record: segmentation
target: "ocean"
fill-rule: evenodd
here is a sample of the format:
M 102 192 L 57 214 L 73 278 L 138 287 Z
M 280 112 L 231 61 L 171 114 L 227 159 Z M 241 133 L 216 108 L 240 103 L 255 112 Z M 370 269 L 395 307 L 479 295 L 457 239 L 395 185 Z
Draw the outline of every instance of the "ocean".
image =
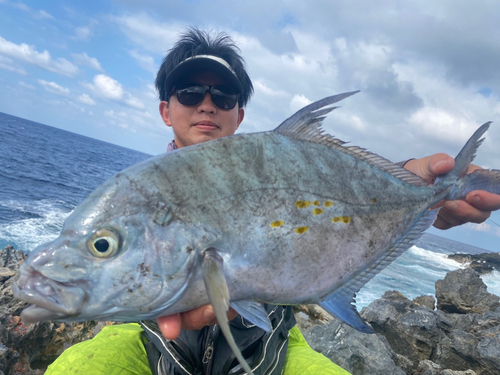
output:
M 0 249 L 9 244 L 27 253 L 38 245 L 49 241 L 57 237 L 67 216 L 90 192 L 107 179 L 122 170 L 151 156 L 143 153 L 6 114 L 0 112 Z M 486 250 L 425 233 L 416 244 L 368 283 L 357 295 L 357 308 L 360 309 L 379 297 L 387 290 L 398 290 L 411 299 L 421 295 L 434 295 L 436 281 L 443 278 L 447 272 L 457 269 L 462 266 L 447 258 L 447 254 L 456 253 L 479 254 Z M 500 273 L 496 272 L 482 277 L 490 292 L 500 295 Z

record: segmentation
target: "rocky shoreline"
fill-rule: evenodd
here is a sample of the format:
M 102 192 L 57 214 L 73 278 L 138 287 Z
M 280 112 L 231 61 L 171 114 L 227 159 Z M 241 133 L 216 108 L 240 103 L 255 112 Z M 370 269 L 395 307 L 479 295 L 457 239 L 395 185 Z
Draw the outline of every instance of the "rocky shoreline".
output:
M 355 375 L 406 375 L 491 375 L 500 373 L 500 298 L 488 292 L 478 273 L 472 267 L 451 272 L 436 283 L 436 296 L 422 296 L 411 301 L 396 291 L 389 291 L 361 311 L 361 315 L 375 330 L 378 334 L 370 335 L 363 334 L 340 322 L 315 305 L 296 307 L 296 314 L 299 327 L 312 347 Z M 75 343 L 92 338 L 106 323 L 89 322 L 68 324 L 52 322 L 24 325 L 19 317 L 20 312 L 28 305 L 12 297 L 11 287 L 19 266 L 25 258 L 24 253 L 9 246 L 0 251 L 0 375 L 42 375 L 47 366 L 64 350 Z M 497 264 L 490 263 L 483 257 L 476 260 L 486 272 L 497 269 Z M 473 264 L 473 259 L 465 256 L 460 261 Z

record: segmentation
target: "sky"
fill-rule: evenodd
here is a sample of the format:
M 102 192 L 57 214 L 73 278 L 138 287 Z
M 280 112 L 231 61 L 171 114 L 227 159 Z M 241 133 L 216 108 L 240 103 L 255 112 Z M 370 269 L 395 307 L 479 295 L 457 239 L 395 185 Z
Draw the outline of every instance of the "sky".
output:
M 327 132 L 351 144 L 364 147 L 395 162 L 442 152 L 455 156 L 475 129 L 484 122 L 493 121 L 474 163 L 487 168 L 500 168 L 500 147 L 494 146 L 500 138 L 500 3 L 493 1 L 476 2 L 456 0 L 405 2 L 401 1 L 259 0 L 106 0 L 77 2 L 0 0 L 0 112 L 6 113 L 155 155 L 166 151 L 166 145 L 174 137 L 158 115 L 158 96 L 154 88 L 155 75 L 165 55 L 181 33 L 189 27 L 229 33 L 239 46 L 255 89 L 239 132 L 269 131 L 305 105 L 330 95 L 355 90 L 362 92 L 343 101 L 340 108 L 330 114 L 323 125 Z M 448 231 L 430 230 L 435 234 L 495 251 L 500 237 L 500 213 L 494 213 L 490 219 L 481 225 L 468 224 Z

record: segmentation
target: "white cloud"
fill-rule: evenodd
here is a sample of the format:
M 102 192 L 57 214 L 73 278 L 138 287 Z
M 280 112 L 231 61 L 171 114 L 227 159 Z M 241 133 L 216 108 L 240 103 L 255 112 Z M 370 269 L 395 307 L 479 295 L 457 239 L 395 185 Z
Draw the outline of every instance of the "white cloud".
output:
M 15 64 L 13 60 L 4 56 L 0 55 L 0 69 L 2 69 L 14 72 L 20 74 L 25 75 L 27 74 L 25 70 L 20 66 L 16 64 Z
M 35 47 L 24 43 L 18 45 L 5 39 L 0 36 L 0 54 L 8 56 L 21 61 L 37 65 L 45 69 L 55 73 L 67 76 L 75 76 L 79 71 L 78 67 L 67 60 L 62 58 L 53 59 L 48 51 L 38 52 Z
M 93 19 L 92 18 L 87 26 L 79 26 L 74 28 L 74 33 L 75 33 L 73 37 L 71 37 L 72 39 L 80 41 L 89 41 L 93 35 L 94 33 L 94 28 L 99 24 L 97 20 Z
M 304 96 L 305 95 L 300 94 L 298 95 L 294 95 L 290 102 L 290 108 L 293 113 L 294 113 L 307 105 L 312 103 L 313 102 Z
M 282 90 L 275 90 L 268 86 L 265 81 L 261 79 L 257 79 L 253 81 L 253 84 L 255 92 L 256 93 L 261 94 L 266 96 L 275 97 L 287 97 L 288 95 L 286 91 Z
M 100 74 L 95 76 L 93 80 L 95 89 L 104 97 L 109 99 L 116 100 L 121 100 L 124 95 L 124 90 L 122 85 L 117 81 L 108 76 L 103 74 Z
M 39 10 L 37 11 L 32 9 L 32 8 L 25 4 L 20 2 L 16 2 L 16 3 L 11 2 L 10 5 L 15 8 L 19 9 L 29 14 L 36 19 L 54 19 L 53 16 L 44 10 Z M 0 1 L 0 3 L 8 3 L 5 1 Z
M 186 24 L 175 22 L 162 23 L 151 17 L 145 13 L 135 15 L 128 15 L 117 17 L 112 17 L 111 20 L 115 22 L 126 36 L 130 40 L 136 45 L 142 49 L 159 54 L 164 54 L 177 40 L 180 33 L 186 29 Z
M 75 37 L 76 39 L 85 41 L 89 39 L 93 34 L 89 26 L 84 26 L 82 27 L 76 27 L 75 30 Z
M 37 14 L 38 17 L 36 18 L 54 19 L 54 17 L 44 10 L 39 10 Z
M 146 55 L 142 54 L 136 50 L 132 50 L 130 51 L 129 52 L 130 56 L 132 57 L 138 62 L 139 66 L 148 71 L 155 74 L 157 73 L 159 67 L 156 63 L 153 57 Z
M 19 81 L 18 83 L 19 85 L 29 89 L 32 90 L 36 90 L 36 88 L 32 85 L 28 84 L 23 81 Z
M 65 96 L 69 96 L 70 92 L 70 90 L 61 86 L 54 82 L 49 82 L 39 78 L 38 82 L 48 91 L 55 94 Z
M 83 103 L 89 105 L 94 105 L 97 103 L 87 94 L 84 93 L 78 97 L 78 100 Z
M 467 223 L 466 226 L 467 226 L 469 230 L 480 232 L 488 232 L 492 229 L 491 225 L 490 225 L 485 222 L 478 224 L 471 223 Z
M 88 87 L 93 90 L 94 93 L 99 96 L 108 99 L 124 103 L 132 107 L 139 109 L 143 109 L 145 106 L 143 102 L 128 92 L 125 91 L 122 84 L 110 77 L 104 74 L 100 74 L 95 76 L 93 80 L 93 84 L 87 84 L 87 88 Z
M 76 64 L 83 65 L 91 67 L 91 68 L 101 72 L 105 72 L 101 65 L 99 61 L 96 58 L 88 56 L 88 55 L 85 51 L 84 53 L 76 54 L 72 54 L 73 57 Z
M 23 3 L 19 2 L 17 3 L 11 3 L 13 7 L 14 7 L 21 10 L 26 12 L 30 12 L 31 10 L 31 8 L 27 5 Z

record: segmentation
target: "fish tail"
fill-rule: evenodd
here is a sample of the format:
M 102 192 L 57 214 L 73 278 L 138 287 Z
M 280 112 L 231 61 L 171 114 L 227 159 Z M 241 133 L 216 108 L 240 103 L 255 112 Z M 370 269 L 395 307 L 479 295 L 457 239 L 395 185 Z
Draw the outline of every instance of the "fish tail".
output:
M 484 140 L 483 135 L 488 129 L 490 127 L 491 121 L 489 121 L 479 127 L 469 139 L 465 145 L 460 151 L 455 159 L 455 167 L 451 171 L 436 178 L 435 185 L 449 185 L 453 184 L 461 177 L 465 176 L 470 164 L 476 155 L 476 151 Z
M 484 138 L 481 138 L 488 129 L 491 123 L 492 122 L 487 122 L 477 129 L 464 146 L 455 159 L 455 165 L 451 172 L 438 176 L 435 182 L 435 185 L 450 185 L 455 183 L 458 179 L 466 174 L 469 166 L 476 154 L 477 149 L 483 142 Z
M 487 170 L 479 169 L 467 175 L 468 168 L 475 156 L 478 148 L 482 143 L 485 138 L 481 138 L 490 126 L 491 122 L 487 122 L 477 129 L 459 153 L 455 159 L 455 165 L 452 171 L 437 177 L 434 185 L 440 189 L 444 187 L 448 191 L 443 198 L 449 200 L 465 199 L 467 194 L 475 190 L 482 190 L 496 194 L 500 194 L 500 170 Z
M 495 170 L 479 169 L 459 179 L 457 183 L 452 188 L 445 198 L 447 200 L 465 199 L 468 193 L 475 190 L 484 190 L 496 194 L 500 194 L 500 170 Z

